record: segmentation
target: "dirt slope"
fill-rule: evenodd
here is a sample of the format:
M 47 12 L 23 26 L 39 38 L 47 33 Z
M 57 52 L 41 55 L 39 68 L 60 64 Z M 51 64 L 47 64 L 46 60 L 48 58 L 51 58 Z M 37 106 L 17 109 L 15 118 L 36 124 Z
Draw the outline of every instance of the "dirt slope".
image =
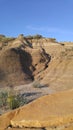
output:
M 7 86 L 13 86 L 20 85 L 24 84 L 29 83 L 35 80 L 39 80 L 43 85 L 46 84 L 53 89 L 57 91 L 69 89 L 71 89 L 73 85 L 73 43 L 61 43 L 55 42 L 57 41 L 53 39 L 43 38 L 38 39 L 32 38 L 31 41 L 28 37 L 27 39 L 20 35 L 20 36 L 12 41 L 8 42 L 5 46 L 5 42 L 3 45 L 1 50 L 0 48 L 0 87 Z
M 35 51 L 32 49 L 29 43 L 30 42 L 25 41 L 25 38 L 24 40 L 19 38 L 18 38 L 13 41 L 14 42 L 9 42 L 8 45 L 2 47 L 2 49 L 0 51 L 0 87 L 3 86 L 11 86 L 20 85 L 24 84 L 29 83 L 34 80 L 34 71 L 38 73 L 39 69 L 41 68 L 43 70 L 46 64 L 46 60 L 45 57 L 46 51 L 45 54 L 41 53 L 40 53 L 39 49 Z M 35 56 L 38 55 L 38 57 Z
M 38 50 L 36 49 L 39 48 L 40 44 L 45 50 L 47 54 L 48 53 L 51 57 L 51 61 L 49 63 L 47 68 L 45 68 L 47 69 L 40 72 L 40 73 L 36 75 L 36 78 L 40 79 L 41 83 L 46 84 L 48 84 L 48 86 L 57 91 L 69 89 L 73 88 L 73 43 L 64 43 L 64 45 L 61 44 L 63 43 L 56 43 L 45 41 L 41 40 L 43 41 L 37 40 L 39 41 L 34 42 L 36 41 L 32 41 L 33 46 L 34 50 Z

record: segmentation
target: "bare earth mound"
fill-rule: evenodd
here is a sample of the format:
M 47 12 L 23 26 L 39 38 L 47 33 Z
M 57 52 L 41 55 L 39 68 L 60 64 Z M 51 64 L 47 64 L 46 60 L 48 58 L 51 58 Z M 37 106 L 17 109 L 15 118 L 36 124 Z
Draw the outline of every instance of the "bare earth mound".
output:
M 42 85 L 47 84 L 47 86 L 56 91 L 59 91 L 71 89 L 73 88 L 73 43 L 59 43 L 55 41 L 57 40 L 46 38 L 24 38 L 23 36 L 19 36 L 19 37 L 13 40 L 14 41 L 9 41 L 8 43 L 4 43 L 0 50 L 0 87 L 7 86 L 14 86 L 23 85 L 31 82 L 35 80 L 38 80 Z M 2 45 L 1 42 L 0 44 Z

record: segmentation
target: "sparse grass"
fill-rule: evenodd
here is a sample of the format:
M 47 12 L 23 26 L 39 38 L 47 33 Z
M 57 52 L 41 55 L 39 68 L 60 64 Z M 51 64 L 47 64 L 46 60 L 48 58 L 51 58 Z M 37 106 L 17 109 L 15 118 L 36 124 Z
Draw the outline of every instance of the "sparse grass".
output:
M 50 42 L 57 43 L 56 39 L 54 38 L 49 38 Z
M 64 52 L 63 50 L 61 53 L 61 57 L 62 55 L 63 57 L 68 55 L 68 53 L 73 51 L 73 47 L 69 48 L 66 48 Z
M 33 36 L 31 35 L 26 36 L 27 39 L 38 39 L 43 38 L 43 36 L 38 34 L 34 35 Z
M 36 88 L 40 88 L 44 87 L 42 84 L 41 85 L 39 81 L 34 81 L 33 83 L 33 87 Z
M 11 109 L 12 109 L 12 110 L 24 105 L 25 104 L 27 104 L 28 103 L 26 98 L 22 95 L 20 93 L 16 94 L 14 94 L 13 90 L 12 92 L 10 91 L 11 92 L 7 91 L 0 91 L 0 110 L 6 110 L 4 111 Z
M 0 94 L 0 108 L 6 107 L 7 105 L 7 101 L 8 93 L 6 91 L 4 92 L 1 91 Z
M 11 109 L 15 109 L 19 107 L 25 105 L 23 104 L 27 104 L 27 99 L 25 98 L 20 94 L 16 95 L 9 95 L 7 99 L 8 104 L 10 108 Z
M 15 38 L 11 37 L 0 36 L 0 42 L 4 43 L 8 43 L 9 42 L 15 40 Z

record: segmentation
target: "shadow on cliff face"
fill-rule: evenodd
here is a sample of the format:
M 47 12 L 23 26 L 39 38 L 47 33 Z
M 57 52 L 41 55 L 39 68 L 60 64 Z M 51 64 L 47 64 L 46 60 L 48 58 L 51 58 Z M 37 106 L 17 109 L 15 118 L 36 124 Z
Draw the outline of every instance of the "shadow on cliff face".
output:
M 21 49 L 17 48 L 12 48 L 11 51 L 13 51 L 19 55 L 19 58 L 21 66 L 22 71 L 28 76 L 24 79 L 28 80 L 29 80 L 29 79 L 33 81 L 34 80 L 33 71 L 35 69 L 32 64 L 32 59 L 31 55 L 27 52 Z M 30 69 L 30 67 L 32 68 L 34 69 Z M 28 77 L 28 78 L 27 79 L 27 77 Z
M 0 69 L 0 81 L 4 80 L 5 79 L 5 75 L 4 71 Z
M 42 58 L 40 59 L 40 63 L 45 63 L 44 68 L 44 70 L 47 68 L 51 60 L 51 55 L 47 53 L 43 47 L 41 47 L 41 49 L 40 53 Z

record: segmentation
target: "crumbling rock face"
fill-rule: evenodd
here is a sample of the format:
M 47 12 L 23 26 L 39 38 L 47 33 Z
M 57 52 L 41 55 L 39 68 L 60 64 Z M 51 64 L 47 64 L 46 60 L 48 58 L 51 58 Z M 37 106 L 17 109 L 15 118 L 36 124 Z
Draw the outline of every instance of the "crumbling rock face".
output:
M 1 53 L 0 58 L 0 68 L 2 72 L 0 74 L 1 79 L 2 79 L 0 83 L 5 82 L 9 84 L 13 84 L 13 85 L 17 83 L 18 84 L 19 82 L 24 83 L 28 83 L 26 82 L 31 81 L 34 79 L 31 69 L 30 71 L 30 66 L 32 66 L 32 59 L 31 55 L 27 52 L 20 49 L 14 48 L 10 48 L 12 49 L 8 49 Z M 5 76 L 2 76 L 3 75 Z
M 5 83 L 5 86 L 9 86 L 13 85 L 12 86 L 24 84 L 32 82 L 34 79 L 35 74 L 40 72 L 42 68 L 42 71 L 48 67 L 48 64 L 50 60 L 50 56 L 46 53 L 44 49 L 42 49 L 41 53 L 39 49 L 39 52 L 38 50 L 34 51 L 30 46 L 28 41 L 27 47 L 25 43 L 20 40 L 17 40 L 22 38 L 20 37 L 14 41 L 15 42 L 11 43 L 0 51 L 0 73 L 1 71 L 0 76 L 0 86 L 4 85 Z M 37 56 L 36 54 L 37 52 Z
M 8 86 L 11 84 L 17 86 L 15 85 L 20 85 L 32 82 L 34 80 L 39 80 L 41 84 L 46 84 L 50 87 L 55 90 L 59 90 L 68 89 L 72 88 L 73 84 L 73 47 L 73 43 L 59 43 L 55 41 L 55 43 L 51 38 L 51 40 L 47 38 L 35 38 L 31 37 L 31 39 L 22 35 L 20 35 L 20 36 L 11 42 L 7 42 L 9 43 L 1 49 L 0 50 L 0 86 Z

